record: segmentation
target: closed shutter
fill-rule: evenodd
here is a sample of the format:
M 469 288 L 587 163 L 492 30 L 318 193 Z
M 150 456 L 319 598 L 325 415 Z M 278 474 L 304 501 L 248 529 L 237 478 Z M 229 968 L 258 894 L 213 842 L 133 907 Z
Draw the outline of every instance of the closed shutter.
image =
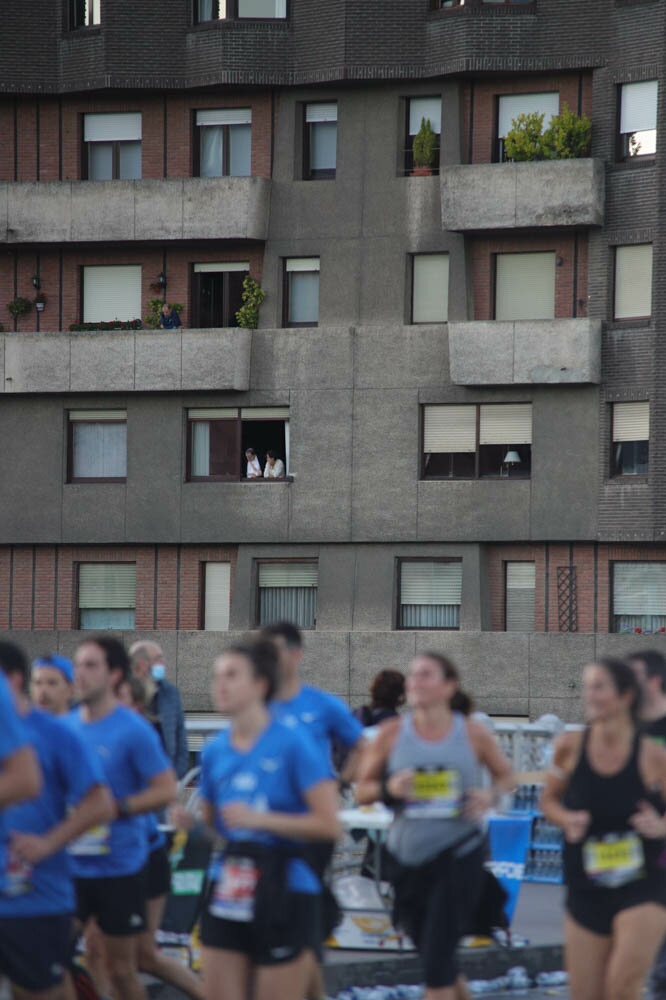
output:
M 501 95 L 499 99 L 498 138 L 504 138 L 511 129 L 513 120 L 520 115 L 535 113 L 544 114 L 543 125 L 544 129 L 548 127 L 553 116 L 559 114 L 559 92 L 539 93 Z
M 226 631 L 229 627 L 231 574 L 230 573 L 230 562 L 207 562 L 205 566 L 204 611 L 204 630 Z
M 400 625 L 404 628 L 437 628 L 448 629 L 459 628 L 462 581 L 462 562 L 418 562 L 402 561 L 400 569 Z
M 424 411 L 424 453 L 467 453 L 476 451 L 476 407 L 472 405 L 453 405 L 451 406 L 425 406 Z
M 666 563 L 614 563 L 613 568 L 613 615 L 643 616 L 650 615 L 662 616 L 666 615 Z
M 653 255 L 651 244 L 639 244 L 630 246 L 617 246 L 615 252 L 615 294 L 614 315 L 616 319 L 626 318 L 647 317 L 652 313 L 652 277 Z
M 613 442 L 649 441 L 649 401 L 642 402 L 620 403 L 613 404 Z
M 260 563 L 259 568 L 259 587 L 318 587 L 318 567 L 316 563 Z
M 306 105 L 305 114 L 306 123 L 333 122 L 337 122 L 337 102 L 331 102 L 327 103 L 314 103 Z
M 123 321 L 130 321 L 141 317 L 141 265 L 129 265 L 125 266 L 87 266 L 83 268 L 83 322 L 98 322 L 118 320 Z
M 506 631 L 534 631 L 535 585 L 535 564 L 531 562 L 506 562 Z
M 289 419 L 289 407 L 255 407 L 253 408 L 241 408 L 241 418 L 245 420 Z
M 431 96 L 433 97 L 413 98 L 409 99 L 409 133 L 411 137 L 418 133 L 421 126 L 422 119 L 429 121 L 433 131 L 437 134 L 441 134 L 442 101 L 440 96 Z
M 547 252 L 496 254 L 496 296 L 495 319 L 500 320 L 522 320 L 553 319 L 555 310 L 555 253 Z
M 314 627 L 316 619 L 318 576 L 318 567 L 316 563 L 261 563 L 259 567 L 259 625 L 266 625 L 287 619 L 304 628 Z
M 480 422 L 479 441 L 480 445 L 520 445 L 532 443 L 532 404 L 482 404 L 480 408 Z
M 79 609 L 121 609 L 136 608 L 136 564 L 122 564 L 84 563 L 79 566 Z
M 239 411 L 235 408 L 202 408 L 200 409 L 188 409 L 188 419 L 194 420 L 236 419 Z
M 141 112 L 135 113 L 116 113 L 88 114 L 84 115 L 84 142 L 137 141 L 142 139 L 142 117 Z
M 69 420 L 73 422 L 81 421 L 88 422 L 102 422 L 111 421 L 115 422 L 127 420 L 127 410 L 77 410 L 69 412 Z
M 412 323 L 439 322 L 447 322 L 448 315 L 449 254 L 424 254 L 413 256 L 413 298 Z
M 621 94 L 620 132 L 624 134 L 652 130 L 656 129 L 657 117 L 658 84 L 656 80 L 621 85 Z
M 227 108 L 223 109 L 211 109 L 201 110 L 196 112 L 196 122 L 197 126 L 247 125 L 252 123 L 252 113 L 250 108 Z
M 193 266 L 194 273 L 210 273 L 233 272 L 249 272 L 249 262 L 209 262 L 205 263 L 195 263 Z
M 308 258 L 287 258 L 285 264 L 287 272 L 297 272 L 320 271 L 320 258 L 316 257 Z

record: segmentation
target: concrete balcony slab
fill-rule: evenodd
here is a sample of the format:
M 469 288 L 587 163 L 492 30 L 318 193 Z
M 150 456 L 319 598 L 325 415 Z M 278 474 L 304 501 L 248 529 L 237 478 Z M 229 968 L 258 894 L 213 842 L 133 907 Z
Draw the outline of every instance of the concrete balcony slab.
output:
M 584 318 L 525 321 L 488 321 L 448 323 L 451 378 L 453 383 L 461 385 L 570 384 L 599 383 L 601 379 L 601 321 Z
M 155 331 L 151 330 L 4 334 L 0 336 L 0 371 L 4 372 L 0 389 L 3 393 L 94 392 L 196 391 L 202 390 L 245 391 L 249 388 L 252 332 L 247 329 L 222 329 Z
M 605 171 L 603 161 L 596 159 L 573 159 L 567 160 L 520 163 L 458 165 L 440 168 L 440 185 L 443 227 L 448 230 L 474 232 L 537 227 L 579 227 L 602 226 L 604 218 L 605 190 Z
M 0 184 L 0 244 L 38 243 L 194 240 L 201 239 L 240 239 L 263 240 L 267 238 L 271 180 L 254 177 L 228 177 L 224 178 L 188 178 L 161 180 Z

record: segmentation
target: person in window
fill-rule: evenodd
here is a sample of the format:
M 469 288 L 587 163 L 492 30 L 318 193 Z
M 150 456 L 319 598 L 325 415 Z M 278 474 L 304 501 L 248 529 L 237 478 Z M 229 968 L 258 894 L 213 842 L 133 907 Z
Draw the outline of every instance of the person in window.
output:
M 255 451 L 253 448 L 247 448 L 245 452 L 246 462 L 247 460 L 246 479 L 256 479 L 262 477 L 262 471 L 260 463 Z
M 269 449 L 266 454 L 266 463 L 263 474 L 265 478 L 283 478 L 285 475 L 285 468 L 284 464 L 275 451 Z
M 162 307 L 160 318 L 160 327 L 163 329 L 176 329 L 181 327 L 182 325 L 179 313 L 165 302 Z

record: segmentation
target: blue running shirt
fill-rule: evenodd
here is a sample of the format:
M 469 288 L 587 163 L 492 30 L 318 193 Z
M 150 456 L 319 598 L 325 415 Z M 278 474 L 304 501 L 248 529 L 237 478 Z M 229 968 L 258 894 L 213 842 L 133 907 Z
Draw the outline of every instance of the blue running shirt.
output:
M 28 742 L 22 723 L 16 711 L 12 694 L 4 676 L 0 672 L 0 764 L 8 757 L 12 755 L 18 750 L 24 748 Z
M 64 820 L 69 806 L 75 805 L 95 786 L 105 784 L 102 770 L 97 760 L 84 745 L 79 736 L 64 721 L 33 708 L 22 720 L 26 732 L 40 764 L 44 779 L 43 789 L 38 798 L 9 807 L 4 814 L 7 842 L 0 845 L 0 860 L 4 861 L 0 876 L 0 917 L 32 917 L 75 912 L 75 898 L 67 855 L 64 849 L 44 859 L 33 868 L 23 865 L 11 852 L 8 841 L 11 831 L 43 835 Z
M 291 842 L 264 831 L 241 829 L 228 830 L 224 825 L 219 808 L 233 802 L 242 802 L 258 810 L 297 814 L 308 810 L 303 796 L 310 788 L 331 777 L 327 760 L 319 753 L 307 733 L 299 729 L 291 730 L 272 720 L 249 751 L 238 751 L 231 743 L 231 728 L 221 733 L 205 747 L 202 754 L 201 797 L 215 809 L 215 826 L 218 832 L 230 841 L 264 844 Z M 308 865 L 300 859 L 290 859 L 288 867 L 288 887 L 295 891 L 315 894 L 320 891 L 319 881 Z M 210 874 L 214 879 L 218 873 L 214 868 Z
M 80 710 L 76 710 L 67 717 L 68 724 L 74 727 L 90 750 L 97 756 L 114 799 L 118 801 L 145 790 L 152 778 L 172 768 L 161 746 L 155 729 L 136 713 L 122 706 L 118 706 L 104 718 L 90 722 L 83 721 Z M 100 878 L 135 874 L 144 866 L 148 855 L 148 827 L 144 814 L 115 821 L 86 834 L 69 847 L 70 859 L 73 874 L 78 878 Z
M 270 703 L 269 709 L 273 717 L 291 728 L 301 725 L 307 729 L 328 762 L 331 758 L 331 744 L 335 739 L 346 748 L 354 746 L 363 736 L 363 728 L 360 722 L 355 718 L 346 704 L 339 698 L 329 693 L 307 685 L 303 685 L 297 695 L 286 701 L 275 700 Z

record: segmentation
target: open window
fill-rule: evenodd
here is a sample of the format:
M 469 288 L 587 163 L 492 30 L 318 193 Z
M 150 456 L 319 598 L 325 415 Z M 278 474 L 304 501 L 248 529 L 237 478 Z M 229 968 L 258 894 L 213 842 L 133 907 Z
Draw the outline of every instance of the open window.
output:
M 249 262 L 207 262 L 193 264 L 191 293 L 192 297 L 191 315 L 193 328 L 226 328 L 239 326 L 236 315 L 242 305 L 243 281 L 249 273 Z
M 287 479 L 289 474 L 289 409 L 285 407 L 254 407 L 250 408 L 223 408 L 189 409 L 187 416 L 187 480 L 193 482 L 220 482 L 250 479 L 263 482 L 272 482 Z M 261 473 L 257 476 L 248 475 L 248 461 L 245 454 L 250 448 L 254 452 Z

